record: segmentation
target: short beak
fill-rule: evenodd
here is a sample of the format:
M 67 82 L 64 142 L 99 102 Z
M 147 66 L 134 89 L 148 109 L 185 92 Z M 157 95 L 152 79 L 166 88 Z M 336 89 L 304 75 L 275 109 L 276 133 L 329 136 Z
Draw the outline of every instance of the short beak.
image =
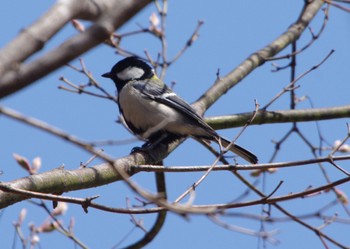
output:
M 111 74 L 112 73 L 108 72 L 103 74 L 100 76 L 107 78 L 111 78 Z

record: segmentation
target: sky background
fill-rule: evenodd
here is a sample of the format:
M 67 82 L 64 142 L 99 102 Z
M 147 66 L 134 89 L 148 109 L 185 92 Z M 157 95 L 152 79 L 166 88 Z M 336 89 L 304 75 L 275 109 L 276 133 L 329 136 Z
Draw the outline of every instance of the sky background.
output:
M 170 1 L 167 22 L 168 58 L 172 58 L 184 46 L 200 19 L 204 21 L 199 38 L 174 65 L 168 69 L 165 79 L 167 83 L 176 82 L 174 90 L 188 102 L 193 102 L 215 82 L 218 67 L 222 77 L 254 52 L 268 44 L 286 30 L 298 17 L 304 1 L 273 0 L 269 1 L 188 1 Z M 67 67 L 63 67 L 29 87 L 1 101 L 0 104 L 44 121 L 87 141 L 118 140 L 133 138 L 123 126 L 114 123 L 118 116 L 117 106 L 111 101 L 84 95 L 78 95 L 57 89 L 63 84 L 58 78 L 62 76 L 77 84 L 87 83 L 87 78 Z M 326 63 L 299 82 L 298 96 L 308 96 L 316 108 L 349 105 L 350 77 L 349 62 L 350 14 L 331 7 L 329 22 L 320 39 L 310 48 L 297 58 L 297 76 L 317 64 L 334 48 L 335 52 Z M 91 157 L 88 153 L 57 138 L 7 118 L 0 115 L 0 157 L 1 181 L 8 181 L 27 176 L 26 172 L 18 167 L 11 154 L 17 153 L 31 159 L 37 156 L 42 158 L 42 172 L 64 165 L 66 169 L 74 169 Z M 147 248 L 260 248 L 264 245 L 255 237 L 223 229 L 203 216 L 191 216 L 187 219 L 170 213 L 161 232 Z M 263 106 L 290 82 L 290 70 L 271 73 L 272 63 L 266 63 L 251 74 L 224 96 L 207 111 L 206 116 L 231 114 L 253 111 L 255 99 Z M 133 229 L 129 216 L 112 214 L 92 209 L 86 215 L 80 206 L 70 205 L 68 211 L 62 218 L 66 226 L 72 216 L 76 220 L 75 235 L 91 248 L 112 248 Z M 4 47 L 24 28 L 28 26 L 48 10 L 55 1 L 23 1 L 13 0 L 2 3 L 0 47 Z M 210 175 L 196 191 L 195 204 L 225 203 L 236 199 L 246 189 L 240 181 L 227 172 L 217 172 Z M 310 186 L 324 185 L 325 181 L 318 167 L 314 165 L 280 170 L 276 174 L 266 176 L 265 192 L 270 193 L 282 179 L 284 184 L 275 195 L 282 195 L 303 190 Z M 257 154 L 261 163 L 269 161 L 274 151 L 274 145 L 270 140 L 279 140 L 290 128 L 291 124 L 250 126 L 239 139 L 238 143 Z M 310 231 L 293 222 L 264 223 L 266 231 L 279 231 L 273 238 L 279 240 L 278 244 L 267 243 L 266 248 L 323 248 L 319 238 Z M 14 232 L 13 224 L 23 206 L 29 210 L 24 225 L 24 232 L 28 235 L 27 225 L 31 223 L 39 226 L 48 216 L 43 210 L 27 202 L 22 202 L 3 210 L 0 222 L 1 248 L 12 248 Z M 115 91 L 113 83 L 99 76 L 108 71 L 121 58 L 109 46 L 101 45 L 81 57 L 100 84 L 111 93 Z M 126 197 L 134 201 L 135 196 L 122 181 L 97 188 L 68 193 L 67 196 L 83 197 L 101 195 L 97 202 L 116 207 L 125 207 Z M 209 165 L 216 159 L 196 142 L 189 138 L 165 160 L 165 165 Z M 304 199 L 285 202 L 280 205 L 296 215 L 314 212 L 336 198 L 331 193 Z M 313 158 L 310 149 L 294 134 L 282 147 L 275 161 L 288 161 Z M 200 177 L 203 173 L 177 173 L 166 175 L 169 200 L 174 200 Z M 149 35 L 143 34 L 124 39 L 121 45 L 126 49 L 142 55 L 145 48 L 154 58 L 160 49 L 159 42 Z M 346 136 L 348 119 L 320 121 L 321 134 L 331 143 Z M 137 25 L 148 26 L 149 16 L 157 10 L 151 3 L 117 32 L 122 33 L 139 29 Z M 57 233 L 41 234 L 41 248 L 75 248 L 70 240 Z M 347 224 L 333 224 L 321 230 L 346 245 L 350 245 Z M 48 51 L 76 33 L 71 25 L 67 25 L 45 46 L 44 51 Z M 230 224 L 257 231 L 261 225 L 258 221 L 242 218 L 238 215 L 224 220 Z M 118 158 L 126 155 L 141 142 L 119 146 L 103 147 L 106 152 Z M 300 124 L 299 128 L 313 144 L 318 145 L 319 138 L 314 122 Z M 155 191 L 154 174 L 140 173 L 133 177 L 138 184 L 151 191 Z M 289 108 L 289 95 L 286 94 L 272 105 L 269 110 L 284 110 Z M 259 215 L 262 211 L 262 206 L 229 210 L 234 214 L 239 212 Z M 143 231 L 135 229 L 122 245 L 126 246 L 142 237 Z M 143 219 L 147 229 L 153 224 L 155 215 L 138 215 L 137 219 Z M 342 207 L 338 205 L 325 212 L 329 215 L 337 214 L 347 218 Z M 324 20 L 321 11 L 311 25 L 316 33 Z M 332 180 L 343 178 L 343 174 L 327 165 L 328 172 Z M 220 135 L 233 139 L 239 129 L 219 130 Z M 310 34 L 306 31 L 298 45 L 305 45 L 310 39 Z M 242 172 L 252 182 L 258 180 L 257 187 L 262 188 L 263 180 L 249 177 L 249 172 Z M 306 219 L 308 223 L 316 227 L 322 225 L 321 219 Z M 350 186 L 348 182 L 339 188 L 349 195 Z M 304 100 L 297 108 L 310 108 L 310 103 Z M 281 213 L 273 209 L 272 217 L 282 217 Z M 257 199 L 251 192 L 245 200 Z M 349 170 L 349 162 L 343 162 L 341 166 Z M 288 60 L 274 62 L 284 66 Z M 75 59 L 71 64 L 79 66 L 79 62 Z M 21 248 L 19 240 L 15 248 Z M 280 54 L 289 53 L 288 48 Z

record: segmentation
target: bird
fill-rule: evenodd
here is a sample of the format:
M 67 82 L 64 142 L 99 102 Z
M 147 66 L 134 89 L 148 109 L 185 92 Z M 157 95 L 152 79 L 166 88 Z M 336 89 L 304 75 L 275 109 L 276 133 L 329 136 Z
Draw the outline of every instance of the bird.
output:
M 123 59 L 116 63 L 109 72 L 102 74 L 102 77 L 111 79 L 114 82 L 117 89 L 117 101 L 120 113 L 127 127 L 132 133 L 151 144 L 156 142 L 167 136 L 172 136 L 185 137 L 190 136 L 196 139 L 203 139 L 217 142 L 222 149 L 228 147 L 232 152 L 244 159 L 248 162 L 254 164 L 258 162 L 258 157 L 248 150 L 222 137 L 210 126 L 203 119 L 188 103 L 181 98 L 160 79 L 157 76 L 154 69 L 144 60 L 136 56 L 131 56 Z

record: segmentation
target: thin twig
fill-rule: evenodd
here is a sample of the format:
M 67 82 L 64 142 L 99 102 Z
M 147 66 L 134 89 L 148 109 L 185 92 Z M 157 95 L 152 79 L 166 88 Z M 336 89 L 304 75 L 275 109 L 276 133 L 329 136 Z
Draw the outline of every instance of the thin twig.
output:
M 265 110 L 273 103 L 285 93 L 295 88 L 295 83 L 311 72 L 315 70 L 323 64 L 334 52 L 334 50 L 331 50 L 321 62 L 313 66 L 308 70 L 303 73 L 297 77 L 291 82 L 280 92 L 271 100 L 263 107 L 260 109 Z
M 350 176 L 350 173 L 335 163 L 333 159 L 333 155 L 343 146 L 350 137 L 350 128 L 348 122 L 347 124 L 347 135 L 333 150 L 328 156 L 331 164 L 339 170 L 348 176 Z
M 12 109 L 2 106 L 0 108 L 0 113 L 1 113 L 8 117 L 24 123 L 31 126 L 47 132 L 63 139 L 64 140 L 68 141 L 90 152 L 95 155 L 97 155 L 102 158 L 108 161 L 109 162 L 113 162 L 112 158 L 109 156 L 93 148 L 90 144 L 75 137 L 55 127 L 37 119 L 30 117 L 28 117 Z
M 291 53 L 286 55 L 277 56 L 265 59 L 268 61 L 271 61 L 283 59 L 288 59 L 293 56 L 295 56 L 301 53 L 313 45 L 313 44 L 321 35 L 325 29 L 329 19 L 329 10 L 330 6 L 328 3 L 328 5 L 324 10 L 324 19 L 321 27 L 318 33 L 316 34 L 313 32 L 311 27 L 308 27 L 309 30 L 311 34 L 311 39 L 309 43 L 308 43 L 303 47 L 302 48 Z M 287 66 L 283 67 L 278 67 L 274 70 L 272 71 L 279 71 L 277 70 L 283 69 L 290 66 L 289 63 Z
M 146 233 L 140 240 L 132 244 L 125 248 L 133 249 L 136 248 L 142 248 L 148 244 L 157 236 L 164 224 L 166 218 L 167 212 L 167 210 L 163 209 L 158 212 L 157 217 L 151 229 L 148 231 Z M 156 178 L 157 188 L 158 194 L 160 197 L 162 194 L 165 199 L 167 197 L 166 192 L 165 177 L 164 173 L 157 173 L 155 174 Z
M 40 200 L 40 203 L 38 203 L 31 201 L 31 203 L 37 205 L 41 207 L 47 212 L 50 217 L 57 225 L 56 230 L 65 236 L 73 241 L 74 241 L 74 243 L 82 248 L 87 249 L 88 247 L 82 242 L 71 232 L 63 226 L 61 222 L 54 216 L 43 200 Z
M 216 224 L 226 229 L 237 232 L 247 235 L 264 238 L 264 239 L 268 239 L 270 243 L 276 244 L 278 241 L 272 237 L 278 233 L 278 230 L 276 230 L 268 232 L 262 232 L 256 231 L 249 229 L 230 224 L 227 223 L 219 219 L 218 215 L 208 215 L 209 219 Z
M 226 164 L 217 165 L 213 169 L 213 171 L 245 171 L 260 170 L 264 170 L 272 168 L 280 168 L 297 167 L 310 165 L 314 164 L 316 165 L 322 162 L 329 162 L 329 156 L 324 156 L 326 157 L 321 157 L 313 159 L 302 160 L 289 162 L 284 162 L 266 163 L 253 165 L 249 164 L 245 165 L 233 165 L 229 164 L 225 165 Z M 197 172 L 206 171 L 212 166 L 167 166 L 166 168 L 155 165 L 133 165 L 130 170 L 134 172 L 165 172 L 174 173 Z M 350 155 L 343 156 L 334 156 L 332 160 L 337 161 L 350 160 Z
M 335 1 L 329 0 L 324 0 L 325 2 L 335 7 L 345 11 L 348 12 L 350 12 L 350 8 L 345 7 L 345 6 L 335 3 Z M 340 1 L 342 2 L 349 3 L 348 1 Z

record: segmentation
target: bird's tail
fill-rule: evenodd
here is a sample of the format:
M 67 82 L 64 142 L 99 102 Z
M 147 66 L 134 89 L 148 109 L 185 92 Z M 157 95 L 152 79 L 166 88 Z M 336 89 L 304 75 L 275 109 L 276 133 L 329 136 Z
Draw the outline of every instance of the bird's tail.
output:
M 244 159 L 249 162 L 253 164 L 256 164 L 258 161 L 258 159 L 256 155 L 242 147 L 238 145 L 233 143 L 232 145 L 231 143 L 230 151 L 231 151 Z M 219 136 L 218 141 L 224 149 L 225 148 L 229 146 L 231 142 Z

